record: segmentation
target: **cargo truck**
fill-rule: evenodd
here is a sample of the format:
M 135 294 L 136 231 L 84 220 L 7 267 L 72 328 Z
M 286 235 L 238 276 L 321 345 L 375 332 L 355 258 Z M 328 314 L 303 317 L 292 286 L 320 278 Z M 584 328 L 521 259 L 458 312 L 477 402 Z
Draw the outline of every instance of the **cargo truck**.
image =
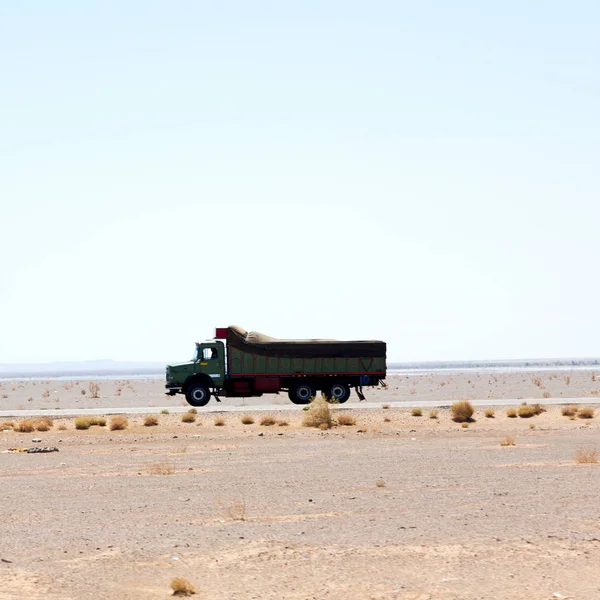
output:
M 381 341 L 291 340 L 281 340 L 254 332 L 248 332 L 239 327 L 232 326 L 225 328 L 217 328 L 215 338 L 209 341 L 196 344 L 196 352 L 192 361 L 166 366 L 166 386 L 168 395 L 184 394 L 188 403 L 195 407 L 205 406 L 213 395 L 217 401 L 224 397 L 254 397 L 286 391 L 291 401 L 296 404 L 307 404 L 320 391 L 330 401 L 341 403 L 347 402 L 353 387 L 362 401 L 364 399 L 363 386 L 385 385 L 386 371 L 386 344 Z

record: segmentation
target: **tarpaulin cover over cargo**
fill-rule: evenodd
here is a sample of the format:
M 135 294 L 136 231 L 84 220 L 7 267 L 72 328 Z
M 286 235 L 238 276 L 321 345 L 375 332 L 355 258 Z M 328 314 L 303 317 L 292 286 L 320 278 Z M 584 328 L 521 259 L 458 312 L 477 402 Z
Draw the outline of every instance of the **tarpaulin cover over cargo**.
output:
M 315 340 L 285 340 L 273 338 L 257 332 L 248 332 L 238 326 L 231 326 L 227 328 L 228 361 L 231 375 L 305 375 L 316 374 L 320 375 L 333 374 L 385 374 L 386 366 L 386 343 L 381 341 L 342 341 L 321 339 Z

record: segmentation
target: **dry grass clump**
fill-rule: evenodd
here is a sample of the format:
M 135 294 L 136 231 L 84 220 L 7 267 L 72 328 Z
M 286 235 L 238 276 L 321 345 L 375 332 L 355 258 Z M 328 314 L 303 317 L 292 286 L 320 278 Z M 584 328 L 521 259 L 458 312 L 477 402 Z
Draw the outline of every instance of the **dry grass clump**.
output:
M 173 591 L 173 596 L 190 596 L 196 594 L 196 591 L 193 585 L 186 580 L 182 578 L 174 578 L 170 585 Z
M 383 488 L 381 487 L 385 487 L 385 481 L 382 479 L 378 479 L 376 482 L 376 487 Z
M 455 402 L 451 407 L 451 412 L 453 421 L 461 423 L 462 422 L 470 422 L 475 411 L 473 405 L 468 401 L 461 401 L 459 402 Z
M 322 398 L 315 398 L 307 408 L 308 408 L 302 422 L 303 426 L 308 427 L 314 427 L 324 429 L 329 429 L 332 425 L 332 414 L 329 403 Z
M 147 469 L 150 475 L 167 475 L 174 474 L 175 470 L 173 464 L 162 462 L 152 463 L 147 466 Z
M 515 446 L 515 442 L 514 438 L 510 437 L 506 437 L 501 441 L 500 445 L 504 447 L 511 446 Z
M 597 451 L 594 449 L 587 449 L 581 448 L 575 451 L 573 459 L 579 464 L 594 464 L 598 462 Z
M 430 419 L 437 419 L 439 414 L 439 411 L 436 409 L 434 409 L 430 411 L 428 416 L 429 416 Z
M 469 423 L 467 422 L 462 422 L 461 425 L 462 428 L 467 428 L 469 427 Z
M 194 414 L 198 414 L 198 412 L 196 408 L 190 408 L 188 411 L 189 413 Z
M 36 424 L 34 420 L 26 419 L 18 422 L 17 426 L 16 426 L 15 430 L 22 433 L 30 433 L 34 431 Z
M 578 407 L 574 405 L 568 405 L 570 406 L 562 407 L 561 412 L 562 416 L 572 417 L 576 415 L 578 411 Z
M 220 427 L 225 425 L 225 419 L 222 417 L 216 417 L 214 420 L 214 425 Z
M 530 423 L 529 426 L 530 429 L 535 429 L 535 425 L 534 423 Z
M 48 417 L 43 417 L 36 420 L 35 424 L 37 431 L 44 432 L 49 431 L 53 427 L 54 423 L 52 418 Z
M 581 408 L 578 412 L 578 418 L 583 419 L 590 419 L 594 418 L 594 416 L 595 412 L 593 408 L 587 407 L 585 408 Z
M 263 426 L 272 426 L 276 424 L 278 420 L 271 416 L 267 415 L 268 416 L 263 416 L 260 421 L 260 425 Z
M 145 417 L 143 425 L 147 427 L 153 426 L 157 426 L 159 422 L 157 417 L 153 415 L 150 415 Z
M 98 426 L 102 427 L 106 426 L 106 418 L 102 417 L 94 416 L 95 417 L 90 417 L 91 422 L 91 426 Z
M 87 430 L 91 427 L 92 421 L 93 420 L 89 417 L 77 417 L 74 422 L 75 428 L 75 429 L 80 430 Z
M 289 422 L 285 420 L 282 420 L 278 421 L 278 426 L 289 426 Z
M 390 405 L 388 404 L 384 404 L 381 406 L 383 407 L 381 408 L 386 410 L 390 408 Z
M 255 421 L 253 417 L 249 415 L 245 415 L 241 417 L 241 423 L 245 425 L 249 425 L 254 424 Z
M 168 409 L 164 409 L 159 412 L 164 415 L 168 415 L 169 414 L 169 410 Z
M 524 404 L 519 407 L 518 412 L 518 416 L 522 418 L 530 418 L 536 415 L 537 414 L 535 408 L 531 405 Z
M 415 417 L 421 417 L 422 415 L 422 409 L 420 408 L 413 408 L 411 411 L 411 415 Z
M 235 521 L 246 521 L 247 517 L 246 503 L 244 498 L 242 497 L 238 499 L 231 500 L 225 507 L 226 516 Z
M 62 423 L 58 426 L 58 430 L 63 431 L 67 430 L 67 428 L 66 424 Z
M 352 426 L 356 424 L 356 420 L 353 416 L 345 414 L 341 414 L 337 416 L 337 423 L 342 426 Z
M 182 422 L 187 423 L 192 423 L 196 421 L 196 416 L 195 414 L 188 411 L 188 412 L 183 414 L 181 418 Z
M 506 416 L 509 418 L 516 418 L 517 416 L 517 411 L 515 408 L 511 408 L 506 411 Z
M 485 417 L 488 418 L 495 418 L 495 411 L 492 409 L 486 409 L 484 413 Z
M 125 430 L 128 426 L 128 420 L 125 416 L 116 415 L 111 418 L 109 427 L 111 431 L 120 430 Z
M 387 423 L 391 422 L 391 418 L 387 417 L 384 417 L 384 422 L 389 422 Z
M 15 422 L 13 421 L 6 421 L 1 424 L 0 425 L 0 431 L 11 429 L 15 429 Z

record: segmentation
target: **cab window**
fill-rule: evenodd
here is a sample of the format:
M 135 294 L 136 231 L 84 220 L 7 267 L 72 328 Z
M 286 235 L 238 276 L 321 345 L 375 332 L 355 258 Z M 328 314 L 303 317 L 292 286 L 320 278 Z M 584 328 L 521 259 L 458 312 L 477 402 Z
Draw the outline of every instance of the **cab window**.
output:
M 203 359 L 204 361 L 217 359 L 217 349 L 215 348 L 204 348 L 203 351 Z

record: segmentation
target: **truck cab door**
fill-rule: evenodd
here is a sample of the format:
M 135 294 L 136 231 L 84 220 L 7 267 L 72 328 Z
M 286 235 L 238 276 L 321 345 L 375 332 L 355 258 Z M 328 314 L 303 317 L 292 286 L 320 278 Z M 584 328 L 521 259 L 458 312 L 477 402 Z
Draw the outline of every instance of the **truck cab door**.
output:
M 219 343 L 202 345 L 199 359 L 198 372 L 206 374 L 212 378 L 216 387 L 221 387 L 224 382 L 224 370 L 225 366 L 224 361 L 224 356 L 223 345 Z

